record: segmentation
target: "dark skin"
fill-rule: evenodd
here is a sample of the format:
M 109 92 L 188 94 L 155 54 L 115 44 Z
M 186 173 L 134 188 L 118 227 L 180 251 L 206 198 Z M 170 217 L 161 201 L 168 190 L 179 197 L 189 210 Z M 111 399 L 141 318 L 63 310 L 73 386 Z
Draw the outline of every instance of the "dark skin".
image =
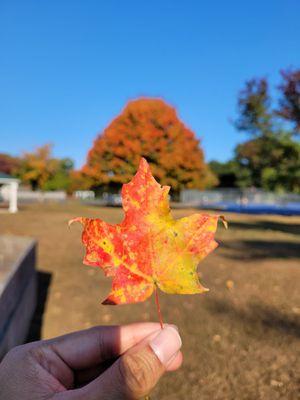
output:
M 139 323 L 126 326 L 113 326 L 97 327 L 45 341 L 40 341 L 16 347 L 7 354 L 0 365 L 0 400 L 106 400 L 129 399 L 140 399 L 147 395 L 166 371 L 173 371 L 179 368 L 182 362 L 182 355 L 180 351 L 181 342 L 178 332 L 173 326 L 167 325 L 161 330 L 159 324 L 153 323 Z

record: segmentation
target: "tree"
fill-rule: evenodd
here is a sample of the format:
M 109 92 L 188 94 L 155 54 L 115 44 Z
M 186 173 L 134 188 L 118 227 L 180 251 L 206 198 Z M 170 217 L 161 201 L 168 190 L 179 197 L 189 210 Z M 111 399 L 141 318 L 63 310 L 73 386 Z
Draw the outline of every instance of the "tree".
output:
M 282 71 L 281 73 L 283 81 L 279 87 L 281 93 L 281 97 L 279 101 L 279 108 L 278 113 L 279 115 L 292 123 L 295 129 L 295 133 L 300 134 L 300 69 L 296 70 L 292 70 Z
M 215 179 L 204 162 L 204 155 L 193 132 L 180 121 L 175 110 L 161 99 L 141 98 L 134 101 L 129 102 L 120 115 L 114 119 L 108 127 L 97 137 L 91 150 L 89 151 L 86 164 L 83 168 L 83 173 L 92 178 L 95 186 L 106 186 L 117 191 L 122 184 L 129 181 L 137 169 L 140 158 L 145 157 L 150 164 L 154 175 L 162 185 L 170 185 L 175 193 L 184 188 L 197 188 L 202 189 L 212 183 Z
M 250 134 L 251 138 L 247 141 L 241 144 L 236 147 L 234 161 L 238 164 L 236 179 L 237 185 L 242 188 L 252 186 L 259 187 L 267 190 L 300 192 L 300 186 L 299 174 L 300 168 L 300 144 L 292 139 L 292 132 L 283 129 L 282 125 L 275 110 L 271 108 L 271 100 L 268 89 L 268 82 L 264 79 L 254 79 L 245 83 L 245 88 L 241 91 L 238 100 L 238 107 L 239 115 L 235 124 L 237 128 Z
M 273 117 L 271 109 L 271 99 L 270 99 L 268 83 L 266 79 L 262 78 L 258 79 L 252 79 L 246 82 L 245 87 L 240 92 L 238 98 L 238 112 L 239 116 L 235 122 L 235 125 L 238 130 L 246 132 L 254 136 L 265 136 L 272 133 L 273 123 Z
M 215 160 L 211 160 L 213 161 L 209 162 L 209 166 L 212 171 L 218 179 L 218 182 L 217 187 L 222 188 L 232 188 L 237 186 L 237 179 L 239 166 L 237 162 L 234 160 L 230 160 L 226 162 L 220 162 Z
M 10 175 L 14 175 L 15 172 L 19 165 L 20 161 L 17 157 L 13 157 L 7 154 L 1 153 L 0 154 L 0 172 L 2 172 Z
M 237 173 L 237 185 L 242 188 L 251 186 L 260 187 L 266 190 L 282 192 L 285 191 L 300 193 L 300 144 L 292 140 L 291 135 L 283 132 L 273 136 L 255 138 L 237 146 L 235 152 L 235 159 L 239 166 Z
M 54 174 L 51 174 L 48 179 L 45 183 L 42 188 L 44 190 L 69 190 L 69 188 L 71 184 L 71 173 L 74 167 L 74 165 L 73 161 L 69 158 L 64 158 L 60 160 L 56 158 L 57 164 L 57 168 Z
M 24 182 L 29 184 L 33 190 L 39 189 L 44 190 L 67 190 L 70 183 L 70 172 L 73 168 L 73 161 L 68 158 L 61 159 L 53 158 L 51 154 L 52 150 L 51 145 L 47 144 L 38 148 L 33 152 L 26 152 L 21 159 L 19 167 L 17 170 L 18 177 Z
M 93 185 L 93 181 L 90 177 L 85 175 L 82 171 L 78 170 L 74 170 L 70 172 L 70 183 L 67 190 L 69 194 L 75 192 L 73 191 L 82 190 L 86 190 L 90 189 Z

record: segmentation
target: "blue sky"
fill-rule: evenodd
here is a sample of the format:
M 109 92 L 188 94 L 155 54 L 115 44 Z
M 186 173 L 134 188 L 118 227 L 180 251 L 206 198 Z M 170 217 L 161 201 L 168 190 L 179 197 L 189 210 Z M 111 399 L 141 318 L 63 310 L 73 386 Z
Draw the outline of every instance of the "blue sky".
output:
M 176 107 L 182 120 L 202 139 L 202 143 L 207 159 L 227 160 L 237 142 L 243 140 L 244 136 L 234 130 L 229 119 L 235 116 L 236 96 L 246 79 L 256 76 L 266 76 L 275 86 L 279 81 L 279 70 L 286 67 L 300 67 L 300 0 L 211 1 L 171 0 L 53 0 L 49 1 L 31 0 L 0 0 L 0 151 L 15 154 L 49 142 L 54 144 L 54 154 L 59 157 L 68 156 L 75 160 L 78 168 L 82 165 L 96 135 L 119 113 L 128 100 L 142 95 L 162 97 Z

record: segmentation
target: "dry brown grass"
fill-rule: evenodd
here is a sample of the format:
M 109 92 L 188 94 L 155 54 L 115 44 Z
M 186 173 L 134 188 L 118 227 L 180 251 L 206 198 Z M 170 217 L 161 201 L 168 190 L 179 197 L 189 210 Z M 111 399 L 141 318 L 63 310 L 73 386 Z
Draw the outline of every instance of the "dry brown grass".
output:
M 227 232 L 220 226 L 218 238 L 222 245 L 199 266 L 203 282 L 211 289 L 209 293 L 199 296 L 173 296 L 161 295 L 162 310 L 165 320 L 179 325 L 183 339 L 184 365 L 181 370 L 165 377 L 153 394 L 153 399 L 167 400 L 178 399 L 200 400 L 237 399 L 299 399 L 300 299 L 299 289 L 300 275 L 300 218 L 227 215 L 231 227 Z M 110 281 L 104 277 L 100 270 L 82 266 L 83 249 L 80 243 L 80 226 L 74 226 L 70 231 L 67 227 L 67 221 L 74 216 L 100 217 L 112 223 L 122 220 L 121 209 L 87 207 L 73 202 L 61 205 L 33 205 L 24 207 L 17 215 L 0 215 L 0 233 L 31 236 L 37 238 L 39 243 L 38 258 L 38 269 L 52 275 L 42 325 L 42 337 L 46 338 L 98 324 L 121 324 L 136 321 L 157 320 L 153 299 L 141 304 L 117 307 L 101 306 L 100 302 L 109 291 Z M 173 213 L 178 217 L 194 212 L 193 210 L 178 210 Z

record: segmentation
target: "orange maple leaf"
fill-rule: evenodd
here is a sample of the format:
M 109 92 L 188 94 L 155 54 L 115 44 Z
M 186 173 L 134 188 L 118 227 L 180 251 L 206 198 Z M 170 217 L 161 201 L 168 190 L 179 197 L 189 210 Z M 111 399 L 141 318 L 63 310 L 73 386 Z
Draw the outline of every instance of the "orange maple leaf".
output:
M 83 262 L 88 265 L 101 267 L 106 275 L 113 278 L 111 292 L 103 304 L 120 304 L 140 302 L 146 300 L 153 292 L 156 287 L 167 293 L 178 294 L 192 294 L 204 292 L 208 290 L 201 285 L 197 273 L 197 264 L 219 245 L 214 239 L 219 215 L 196 214 L 177 220 L 173 219 L 170 213 L 168 194 L 170 187 L 159 185 L 151 174 L 150 168 L 146 160 L 142 158 L 137 172 L 131 182 L 123 185 L 122 192 L 122 200 L 125 213 L 124 219 L 120 224 L 112 225 L 98 219 L 92 219 L 80 217 L 72 219 L 69 224 L 75 221 L 81 222 L 83 226 L 82 242 L 86 247 L 86 253 Z

